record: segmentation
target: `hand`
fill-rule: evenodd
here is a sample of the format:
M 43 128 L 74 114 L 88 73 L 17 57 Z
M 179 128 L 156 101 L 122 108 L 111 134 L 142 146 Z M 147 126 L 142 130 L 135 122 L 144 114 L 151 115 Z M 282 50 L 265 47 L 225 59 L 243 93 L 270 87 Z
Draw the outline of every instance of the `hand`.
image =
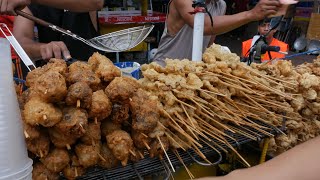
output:
M 260 0 L 258 4 L 251 10 L 250 11 L 251 17 L 250 15 L 251 20 L 256 21 L 263 19 L 265 19 L 264 18 L 277 13 L 277 12 L 281 6 L 281 3 L 277 0 Z
M 52 42 L 40 46 L 40 52 L 43 60 L 48 60 L 51 58 L 63 59 L 64 58 L 69 59 L 71 58 L 70 53 L 68 49 L 64 43 L 65 42 L 59 41 L 52 41 Z
M 0 0 L 0 14 L 12 15 L 16 15 L 14 11 L 16 9 L 23 9 L 23 8 L 31 3 L 31 0 Z

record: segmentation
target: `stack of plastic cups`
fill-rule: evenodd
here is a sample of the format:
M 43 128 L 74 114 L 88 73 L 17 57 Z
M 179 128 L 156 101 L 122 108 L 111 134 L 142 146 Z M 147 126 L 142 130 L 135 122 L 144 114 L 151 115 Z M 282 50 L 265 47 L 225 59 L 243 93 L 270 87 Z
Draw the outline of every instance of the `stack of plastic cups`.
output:
M 32 160 L 28 158 L 26 146 L 24 138 L 21 117 L 20 110 L 18 105 L 16 93 L 14 87 L 10 46 L 9 42 L 5 39 L 0 38 L 0 180 L 32 180 Z

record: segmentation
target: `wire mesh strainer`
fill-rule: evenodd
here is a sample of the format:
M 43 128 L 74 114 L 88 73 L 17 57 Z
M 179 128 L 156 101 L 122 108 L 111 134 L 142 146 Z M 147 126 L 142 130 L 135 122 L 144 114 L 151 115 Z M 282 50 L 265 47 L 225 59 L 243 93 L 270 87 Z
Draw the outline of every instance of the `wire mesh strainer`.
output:
M 131 28 L 110 33 L 93 38 L 88 40 L 81 37 L 75 34 L 68 30 L 66 30 L 55 25 L 35 17 L 27 13 L 23 12 L 19 10 L 16 10 L 16 13 L 39 24 L 52 29 L 59 32 L 72 37 L 92 47 L 102 51 L 109 52 L 118 52 L 125 51 L 131 49 L 139 44 L 147 37 L 154 27 L 153 25 L 147 25 Z

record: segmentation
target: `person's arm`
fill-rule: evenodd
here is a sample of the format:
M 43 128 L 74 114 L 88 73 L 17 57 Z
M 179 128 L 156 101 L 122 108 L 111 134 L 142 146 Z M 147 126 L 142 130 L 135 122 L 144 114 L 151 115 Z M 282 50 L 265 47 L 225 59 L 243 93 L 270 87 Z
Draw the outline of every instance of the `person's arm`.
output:
M 211 26 L 211 22 L 209 16 L 205 16 L 205 23 L 204 34 L 206 35 L 221 34 L 230 31 L 250 22 L 262 19 L 269 15 L 276 13 L 280 5 L 279 0 L 260 0 L 258 4 L 251 10 L 232 15 L 218 16 L 213 16 L 213 27 Z M 189 13 L 194 11 L 191 0 L 172 0 L 180 16 L 184 21 L 187 24 L 192 28 L 194 24 L 194 15 Z
M 15 9 L 22 9 L 26 6 L 30 4 L 31 0 L 0 0 L 0 14 L 11 15 L 15 15 L 14 10 Z
M 104 4 L 104 0 L 32 0 L 33 3 L 36 3 L 40 4 L 57 8 L 61 9 L 65 9 L 69 10 L 73 12 L 85 12 L 98 10 L 102 9 Z
M 224 177 L 213 178 L 204 178 L 200 180 L 258 180 L 256 179 L 263 180 L 318 180 L 320 176 L 320 164 L 319 166 L 320 158 L 319 154 L 320 144 L 320 135 L 314 139 L 306 142 L 284 153 L 265 163 L 248 169 L 238 170 L 232 172 L 228 175 Z
M 69 58 L 70 54 L 66 46 L 63 42 L 51 42 L 47 44 L 43 43 L 35 42 L 34 39 L 34 22 L 20 16 L 17 16 L 14 23 L 13 34 L 31 59 L 36 59 L 34 60 L 42 59 L 46 60 L 54 57 L 59 59 L 63 58 L 62 53 L 64 57 Z M 32 14 L 32 12 L 26 7 L 23 11 L 27 13 Z

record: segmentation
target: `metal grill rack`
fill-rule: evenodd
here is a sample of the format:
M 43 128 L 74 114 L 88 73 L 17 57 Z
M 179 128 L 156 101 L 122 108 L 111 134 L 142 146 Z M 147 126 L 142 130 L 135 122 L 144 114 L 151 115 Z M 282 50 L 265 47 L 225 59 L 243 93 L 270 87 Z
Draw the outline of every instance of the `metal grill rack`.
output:
M 171 173 L 168 164 L 167 160 L 160 160 L 157 158 L 150 158 L 147 154 L 144 159 L 136 163 L 130 163 L 125 167 L 121 166 L 107 170 L 97 167 L 89 169 L 85 175 L 79 178 L 79 180 L 91 180 L 106 179 L 111 180 L 134 179 L 142 179 L 142 177 L 156 174 L 159 175 L 159 174 L 163 176 L 163 179 L 169 179 Z M 201 159 L 196 153 L 191 150 L 186 151 L 180 150 L 179 149 L 179 153 L 185 164 L 188 165 L 193 163 L 197 163 L 201 165 L 208 165 L 210 164 L 202 163 Z M 226 138 L 230 144 L 234 147 L 238 147 L 249 142 L 254 141 L 240 134 L 232 134 L 232 137 L 238 141 L 231 140 L 230 138 Z M 220 162 L 222 158 L 221 154 L 215 151 L 207 145 L 203 143 L 203 148 L 200 149 L 203 154 L 207 157 L 220 156 L 215 163 L 212 161 L 213 165 Z M 169 151 L 168 154 L 172 163 L 174 167 L 181 167 L 182 165 L 178 159 L 173 153 Z M 261 133 L 248 128 L 257 134 L 257 140 L 265 138 L 266 136 Z M 279 133 L 279 130 L 273 127 L 267 125 L 263 126 L 270 127 L 271 131 L 268 133 L 275 134 Z M 221 146 L 222 148 L 229 149 L 225 144 L 220 143 L 215 140 L 211 140 L 213 141 Z M 221 149 L 215 146 L 218 150 L 222 150 Z M 241 128 L 240 126 L 236 128 Z

